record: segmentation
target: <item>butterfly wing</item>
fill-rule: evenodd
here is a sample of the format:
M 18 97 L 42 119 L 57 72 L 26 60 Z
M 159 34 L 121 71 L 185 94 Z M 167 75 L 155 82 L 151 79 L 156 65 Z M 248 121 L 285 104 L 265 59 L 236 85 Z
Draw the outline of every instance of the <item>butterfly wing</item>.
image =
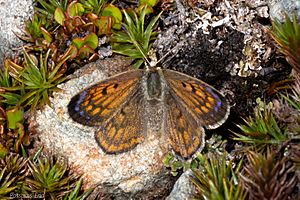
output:
M 69 114 L 73 120 L 81 124 L 89 126 L 101 126 L 106 122 L 120 110 L 130 99 L 137 91 L 140 86 L 141 78 L 143 75 L 143 70 L 132 70 L 115 76 L 105 80 L 90 87 L 84 90 L 72 98 L 68 106 L 68 110 Z
M 199 125 L 198 121 L 189 113 L 175 100 L 171 94 L 167 93 L 165 97 L 166 105 L 166 123 L 165 130 L 169 135 L 170 142 L 173 149 L 176 153 L 180 155 L 184 158 L 188 158 L 192 156 L 199 148 L 203 148 L 204 144 L 204 131 L 203 127 Z
M 184 158 L 189 158 L 199 149 L 203 148 L 204 144 L 204 130 L 203 125 L 207 128 L 215 128 L 219 126 L 227 119 L 229 112 L 229 107 L 225 98 L 217 90 L 205 83 L 199 80 L 178 72 L 169 70 L 162 70 L 167 86 L 167 91 L 165 96 L 166 106 L 166 132 L 169 133 L 169 137 L 172 147 L 176 153 L 180 154 Z
M 103 150 L 107 153 L 119 153 L 127 151 L 132 149 L 144 140 L 144 135 L 142 134 L 145 130 L 144 125 L 142 121 L 143 117 L 144 99 L 141 89 L 131 97 L 130 101 L 127 101 L 119 111 L 106 123 L 96 132 L 95 136 L 98 143 Z
M 170 94 L 178 104 L 180 104 L 179 108 L 186 110 L 197 121 L 199 126 L 204 126 L 209 129 L 217 128 L 225 122 L 229 114 L 229 106 L 224 96 L 219 92 L 211 86 L 206 83 L 202 81 L 181 73 L 175 71 L 169 70 L 163 70 L 163 73 L 166 83 L 168 86 Z
M 118 153 L 127 151 L 133 148 L 144 139 L 143 133 L 142 114 L 141 109 L 143 109 L 144 101 L 143 91 L 140 88 L 144 70 L 134 70 L 123 73 L 110 78 L 92 86 L 84 90 L 72 98 L 68 106 L 68 112 L 73 120 L 84 125 L 93 126 L 99 126 L 100 128 L 95 134 L 96 140 L 102 149 L 107 153 Z

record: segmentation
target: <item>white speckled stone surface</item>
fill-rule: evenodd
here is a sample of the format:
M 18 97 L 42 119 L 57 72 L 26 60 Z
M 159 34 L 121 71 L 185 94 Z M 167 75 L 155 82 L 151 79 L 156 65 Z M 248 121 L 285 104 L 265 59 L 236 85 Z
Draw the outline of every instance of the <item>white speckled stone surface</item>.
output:
M 33 12 L 32 0 L 0 0 L 0 56 L 0 62 L 2 62 L 3 56 L 7 56 L 13 53 L 12 48 L 18 47 L 23 44 L 20 39 L 18 39 L 14 33 L 20 34 L 24 28 L 24 22 L 32 16 Z

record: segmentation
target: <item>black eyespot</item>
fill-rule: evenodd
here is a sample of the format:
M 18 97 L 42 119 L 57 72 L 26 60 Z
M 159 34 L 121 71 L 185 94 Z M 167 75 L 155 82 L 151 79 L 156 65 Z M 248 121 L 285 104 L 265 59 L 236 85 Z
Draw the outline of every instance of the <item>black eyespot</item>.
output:
M 107 87 L 105 87 L 104 89 L 103 87 L 102 94 L 102 95 L 106 95 L 107 93 Z
M 195 93 L 196 91 L 195 87 L 193 86 L 195 85 L 190 84 L 190 85 L 192 89 L 192 93 Z

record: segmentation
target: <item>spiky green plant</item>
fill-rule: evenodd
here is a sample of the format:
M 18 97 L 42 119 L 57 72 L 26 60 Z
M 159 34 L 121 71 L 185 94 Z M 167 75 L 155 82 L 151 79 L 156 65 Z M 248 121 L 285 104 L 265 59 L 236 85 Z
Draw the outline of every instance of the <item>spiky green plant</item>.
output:
M 286 22 L 282 23 L 276 20 L 272 22 L 272 28 L 271 33 L 272 37 L 276 42 L 279 46 L 279 50 L 286 56 L 286 60 L 291 64 L 297 73 L 300 73 L 300 56 L 299 58 L 300 52 L 300 27 L 299 23 L 297 19 L 297 15 L 293 13 L 293 16 L 292 21 L 286 13 L 285 17 L 285 21 Z
M 51 15 L 53 15 L 57 7 L 63 10 L 64 12 L 67 8 L 67 6 L 69 2 L 68 0 L 36 0 L 37 3 L 41 5 L 41 7 L 35 6 L 35 11 L 36 11 L 44 15 L 44 16 L 48 16 L 51 20 Z
M 244 120 L 246 125 L 238 125 L 242 132 L 242 134 L 234 133 L 235 137 L 232 139 L 245 143 L 249 144 L 263 150 L 269 145 L 278 145 L 283 142 L 288 140 L 288 136 L 286 132 L 286 127 L 282 126 L 282 128 L 274 116 L 272 109 L 273 106 L 271 102 L 267 105 L 263 102 L 258 99 L 259 105 L 254 108 L 254 116 Z
M 15 79 L 18 85 L 11 87 L 5 87 L 4 90 L 10 93 L 13 91 L 22 96 L 21 97 L 17 105 L 29 106 L 30 105 L 32 109 L 39 105 L 49 104 L 49 95 L 54 91 L 59 90 L 56 86 L 60 83 L 66 79 L 63 76 L 65 69 L 65 62 L 69 57 L 62 58 L 58 64 L 56 64 L 49 59 L 50 50 L 45 54 L 47 55 L 40 54 L 40 58 L 39 60 L 33 55 L 29 55 L 24 49 L 24 57 L 25 61 L 23 65 L 19 65 L 10 60 L 6 60 L 6 65 L 10 71 L 10 75 Z M 7 102 L 10 99 L 6 98 L 6 101 L 8 104 L 12 104 L 15 102 Z M 0 95 L 5 97 L 5 92 L 4 95 Z
M 287 95 L 281 94 L 281 97 L 285 99 L 288 104 L 294 109 L 299 111 L 300 109 L 300 77 L 299 77 L 295 79 L 294 83 L 291 87 L 291 91 L 290 95 L 289 92 Z
M 81 200 L 88 199 L 86 198 L 90 196 L 89 195 L 93 192 L 93 188 L 88 189 L 87 191 L 83 192 L 80 191 L 82 186 L 83 179 L 81 178 L 78 182 L 77 180 L 76 186 L 70 193 L 66 194 L 63 198 L 63 200 Z
M 11 173 L 7 173 L 7 168 L 5 167 L 1 169 L 0 174 L 0 198 L 3 199 L 9 199 L 9 193 L 16 189 L 17 187 L 18 186 L 14 185 L 15 181 L 16 181 L 17 177 L 13 177 Z
M 50 33 L 46 30 L 51 26 L 51 21 L 47 20 L 47 18 L 46 17 L 42 15 L 34 14 L 33 18 L 26 21 L 25 32 L 24 30 L 25 35 L 23 35 L 17 34 L 18 37 L 28 43 L 33 43 L 37 46 L 44 46 L 42 47 L 49 45 L 49 43 L 51 43 L 53 38 L 52 37 Z
M 249 199 L 254 200 L 268 199 L 277 200 L 293 199 L 293 190 L 296 191 L 295 186 L 298 181 L 295 165 L 286 157 L 281 154 L 277 154 L 268 150 L 266 154 L 263 154 L 250 151 L 247 155 L 247 163 L 244 169 L 244 173 L 241 177 L 242 182 L 249 195 Z
M 18 177 L 22 177 L 24 178 L 28 173 L 28 169 L 27 165 L 28 159 L 25 158 L 20 156 L 19 154 L 11 154 L 0 160 L 0 167 L 2 168 L 6 167 L 8 171 L 9 171 L 14 175 L 18 175 Z
M 244 189 L 240 183 L 238 176 L 241 170 L 242 160 L 234 167 L 233 161 L 227 161 L 225 153 L 223 156 L 217 156 L 213 154 L 208 154 L 202 158 L 202 168 L 195 170 L 193 170 L 194 177 L 191 179 L 194 184 L 199 191 L 199 196 L 197 196 L 198 199 L 221 200 L 241 200 L 246 199 L 247 195 L 246 191 Z
M 10 197 L 10 192 L 21 194 L 19 193 L 26 193 L 26 187 L 24 183 L 25 178 L 28 174 L 29 173 L 27 165 L 27 159 L 26 159 L 22 157 L 17 154 L 12 154 L 8 155 L 4 158 L 0 160 L 0 185 L 1 183 L 0 190 L 0 195 L 1 199 L 5 199 Z
M 101 10 L 103 7 L 107 2 L 106 0 L 79 0 L 80 4 L 81 2 L 85 8 L 88 12 L 93 13 L 99 16 L 101 14 Z
M 9 74 L 8 69 L 6 66 L 4 69 L 0 69 L 0 87 L 11 87 L 12 85 L 12 80 Z
M 26 177 L 25 181 L 27 185 L 31 192 L 46 194 L 46 198 L 57 199 L 71 192 L 72 188 L 76 188 L 76 184 L 74 181 L 77 177 L 67 172 L 68 167 L 65 163 L 60 161 L 56 161 L 52 158 L 48 158 L 40 159 L 38 158 L 37 162 L 30 160 L 29 163 L 29 169 L 31 173 L 32 177 Z
M 132 58 L 136 59 L 134 66 L 135 68 L 139 68 L 143 63 L 146 58 L 147 60 L 147 55 L 151 47 L 151 43 L 155 38 L 156 33 L 153 30 L 155 25 L 159 18 L 161 13 L 152 19 L 145 28 L 145 20 L 148 6 L 145 5 L 140 15 L 139 16 L 134 12 L 129 13 L 124 10 L 125 19 L 125 23 L 123 25 L 125 29 L 125 32 L 123 31 L 114 32 L 111 38 L 111 43 L 113 48 L 113 52 L 131 57 Z
M 7 64 L 6 66 L 5 64 L 4 69 L 0 69 L 0 104 L 16 105 L 20 100 L 21 99 L 21 95 L 13 92 L 9 92 L 4 89 L 4 88 L 8 88 L 12 87 L 16 85 L 16 81 L 9 75 L 9 70 Z
M 93 190 L 93 187 L 85 191 L 82 190 L 82 184 L 83 180 L 74 174 L 70 174 L 68 166 L 64 164 L 64 162 L 57 161 L 48 158 L 40 159 L 40 154 L 42 150 L 42 148 L 29 159 L 16 154 L 10 154 L 0 160 L 0 199 L 14 199 L 24 197 L 29 197 L 35 195 L 38 197 L 48 199 L 63 199 L 67 200 L 80 199 L 85 199 L 90 195 Z

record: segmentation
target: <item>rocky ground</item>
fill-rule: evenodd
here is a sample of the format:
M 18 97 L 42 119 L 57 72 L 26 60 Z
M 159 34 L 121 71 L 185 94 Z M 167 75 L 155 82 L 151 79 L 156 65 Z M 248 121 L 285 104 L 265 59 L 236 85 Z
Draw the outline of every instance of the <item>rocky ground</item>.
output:
M 196 1 L 189 0 L 185 1 L 169 1 L 173 8 L 170 12 L 162 14 L 158 27 L 158 37 L 153 45 L 153 49 L 159 59 L 167 55 L 159 64 L 164 68 L 173 69 L 203 80 L 222 92 L 228 100 L 231 106 L 230 117 L 222 127 L 212 132 L 221 134 L 226 138 L 230 133 L 229 129 L 234 129 L 234 123 L 238 123 L 242 117 L 250 116 L 258 97 L 268 100 L 275 98 L 274 86 L 290 76 L 291 68 L 283 57 L 276 52 L 276 47 L 269 34 L 271 19 L 277 18 L 282 19 L 282 11 L 290 12 L 300 5 L 296 1 L 238 0 L 226 1 L 228 0 L 216 1 L 212 0 Z M 168 199 L 186 199 L 195 191 L 182 190 L 180 185 L 190 184 L 185 172 L 172 190 L 174 182 L 179 176 L 173 178 L 160 161 L 169 150 L 167 146 L 155 135 L 160 134 L 160 130 L 149 130 L 148 135 L 153 136 L 128 154 L 107 155 L 99 150 L 94 139 L 95 128 L 88 128 L 77 124 L 69 118 L 66 107 L 71 97 L 84 88 L 120 71 L 127 70 L 131 62 L 121 57 L 111 59 L 102 60 L 85 67 L 73 75 L 73 79 L 59 86 L 64 92 L 56 93 L 51 101 L 54 105 L 37 112 L 31 119 L 33 129 L 38 132 L 41 144 L 50 151 L 60 155 L 66 155 L 70 164 L 86 178 L 86 187 L 99 184 L 98 194 L 105 193 L 118 199 L 125 199 L 130 197 L 145 199 L 164 199 L 169 195 Z M 0 41 L 3 41 L 0 47 L 1 57 L 7 49 L 19 44 L 12 34 L 9 18 L 23 18 L 23 13 L 28 14 L 30 4 L 17 14 L 5 13 L 8 17 L 0 17 Z M 11 1 L 0 1 L 0 10 L 7 10 L 11 5 Z M 18 24 L 24 20 L 17 20 Z M 14 25 L 18 29 L 20 25 Z

